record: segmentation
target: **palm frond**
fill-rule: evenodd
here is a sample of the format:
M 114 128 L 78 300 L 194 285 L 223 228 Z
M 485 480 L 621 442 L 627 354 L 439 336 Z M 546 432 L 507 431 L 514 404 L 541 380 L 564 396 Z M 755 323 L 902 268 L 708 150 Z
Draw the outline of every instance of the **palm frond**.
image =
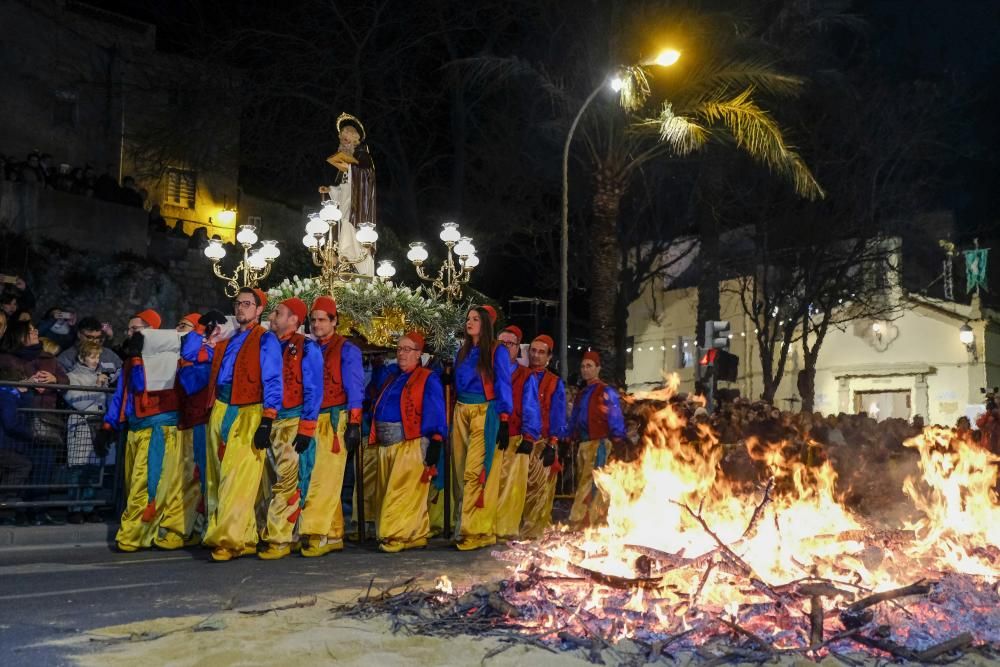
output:
M 650 94 L 650 87 L 647 73 L 641 66 L 634 66 L 626 69 L 621 75 L 621 88 L 619 92 L 621 106 L 627 111 L 634 112 L 641 108 Z
M 768 166 L 771 170 L 792 182 L 797 194 L 811 200 L 824 197 L 824 192 L 799 154 L 786 144 L 780 128 L 772 116 L 758 106 L 752 99 L 752 86 L 733 98 L 706 102 L 697 109 L 697 115 L 702 117 L 710 124 L 720 123 L 726 127 L 738 146 L 754 159 Z
M 639 131 L 651 130 L 657 133 L 661 142 L 668 144 L 675 155 L 685 156 L 699 149 L 705 145 L 710 137 L 710 131 L 690 118 L 675 114 L 670 102 L 665 102 L 658 117 L 642 119 L 633 123 L 632 128 Z
M 700 93 L 740 90 L 751 87 L 763 93 L 780 97 L 789 97 L 799 94 L 805 81 L 802 78 L 777 71 L 768 62 L 761 60 L 732 60 L 721 63 L 711 63 L 691 74 L 690 78 L 694 83 L 692 91 L 696 96 Z

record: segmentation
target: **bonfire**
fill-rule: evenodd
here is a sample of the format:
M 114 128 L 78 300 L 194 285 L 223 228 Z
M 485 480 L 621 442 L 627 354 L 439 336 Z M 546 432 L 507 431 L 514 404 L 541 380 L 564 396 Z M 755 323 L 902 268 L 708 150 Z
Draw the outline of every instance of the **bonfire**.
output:
M 354 613 L 392 612 L 401 626 L 417 632 L 500 634 L 557 650 L 584 648 L 596 663 L 604 651 L 627 651 L 639 663 L 690 651 L 710 661 L 762 661 L 786 654 L 819 660 L 828 656 L 856 665 L 858 652 L 919 662 L 945 662 L 966 651 L 991 652 L 1000 635 L 997 583 L 1000 572 L 1000 509 L 996 494 L 998 457 L 947 430 L 932 427 L 904 444 L 919 453 L 920 478 L 908 478 L 903 486 L 915 519 L 896 522 L 855 515 L 835 494 L 836 473 L 830 462 L 815 463 L 788 456 L 784 447 L 747 443 L 748 453 L 765 473 L 757 483 L 728 479 L 722 472 L 723 448 L 705 426 L 694 443 L 683 438 L 684 420 L 668 405 L 649 419 L 640 456 L 635 461 L 613 461 L 593 474 L 607 509 L 607 523 L 576 532 L 558 526 L 536 542 L 511 543 L 494 555 L 513 564 L 509 579 L 456 592 L 443 577 L 436 591 L 408 590 L 361 605 Z M 655 398 L 668 399 L 676 382 Z

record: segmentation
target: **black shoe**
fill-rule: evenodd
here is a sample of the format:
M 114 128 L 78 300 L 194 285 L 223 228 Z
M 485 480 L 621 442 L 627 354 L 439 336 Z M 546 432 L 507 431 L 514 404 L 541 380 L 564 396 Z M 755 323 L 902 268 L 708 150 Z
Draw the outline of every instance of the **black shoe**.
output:
M 84 517 L 82 513 L 78 512 L 70 512 L 67 518 L 68 523 L 76 525 L 83 524 L 84 522 Z

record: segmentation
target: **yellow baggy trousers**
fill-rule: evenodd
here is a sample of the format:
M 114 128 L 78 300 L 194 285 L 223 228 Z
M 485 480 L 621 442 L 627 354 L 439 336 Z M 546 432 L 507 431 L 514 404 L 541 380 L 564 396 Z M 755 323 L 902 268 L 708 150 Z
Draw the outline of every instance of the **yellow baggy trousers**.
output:
M 300 511 L 298 484 L 298 467 L 299 457 L 294 448 L 294 440 L 298 431 L 300 420 L 298 416 L 274 420 L 271 435 L 271 447 L 274 469 L 263 539 L 274 546 L 288 546 L 293 540 L 293 533 Z
M 319 540 L 328 544 L 343 544 L 344 530 L 344 521 L 341 495 L 347 459 L 347 453 L 344 437 L 348 419 L 348 411 L 341 409 L 337 425 L 332 424 L 330 412 L 320 411 L 315 436 L 315 462 L 312 471 L 304 507 L 299 518 L 299 536 Z M 338 452 L 333 451 L 335 435 Z
M 521 435 L 511 435 L 507 449 L 499 453 L 502 458 L 496 525 L 496 534 L 499 539 L 518 539 L 523 512 L 525 506 L 529 458 L 529 454 L 517 454 L 516 450 L 523 440 Z
M 596 487 L 593 477 L 593 472 L 595 468 L 599 449 L 602 444 L 603 440 L 587 440 L 579 443 L 576 457 L 577 473 L 577 488 L 569 519 L 570 526 L 575 528 L 600 522 L 604 517 L 606 510 L 606 502 L 603 494 Z
M 206 546 L 225 548 L 234 552 L 241 552 L 249 548 L 256 548 L 257 538 L 255 507 L 263 469 L 265 451 L 254 448 L 253 437 L 261 421 L 262 405 L 257 404 L 235 407 L 217 399 L 212 409 L 207 436 L 206 508 L 208 524 L 203 542 Z M 222 431 L 227 411 L 237 410 L 224 441 Z
M 539 441 L 535 445 L 529 458 L 526 491 L 526 496 L 520 533 L 520 539 L 538 539 L 551 523 L 552 511 L 557 480 L 557 475 L 553 473 L 552 467 L 544 467 L 540 458 L 545 446 L 545 442 Z
M 500 482 L 499 450 L 494 450 L 491 472 L 484 485 L 480 482 L 486 451 L 484 433 L 488 404 L 465 404 L 460 402 L 455 405 L 451 437 L 453 460 L 453 490 L 457 503 L 458 522 L 456 528 L 459 549 L 467 550 L 496 544 L 496 516 Z M 481 497 L 482 508 L 478 506 Z
M 377 446 L 376 505 L 372 511 L 375 518 L 377 539 L 381 550 L 391 552 L 426 546 L 430 530 L 427 501 L 429 483 L 421 480 L 425 468 L 421 440 L 417 438 L 390 445 Z
M 184 536 L 184 524 L 183 498 L 181 493 L 182 471 L 181 459 L 176 437 L 176 425 L 162 425 L 128 431 L 125 449 L 125 488 L 126 504 L 116 536 L 116 542 L 127 547 L 148 548 L 163 529 Z M 165 444 L 161 475 L 156 488 L 155 513 L 148 521 L 142 521 L 149 502 L 147 481 L 149 447 L 153 428 L 161 429 Z

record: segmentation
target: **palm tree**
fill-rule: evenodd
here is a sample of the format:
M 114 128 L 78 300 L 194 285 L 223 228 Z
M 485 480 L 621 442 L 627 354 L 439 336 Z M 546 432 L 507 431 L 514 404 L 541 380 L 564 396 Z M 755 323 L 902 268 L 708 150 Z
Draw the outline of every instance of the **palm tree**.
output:
M 713 143 L 738 149 L 791 184 L 798 195 L 814 200 L 824 193 L 800 155 L 790 146 L 778 121 L 757 102 L 760 98 L 778 100 L 795 95 L 804 83 L 800 78 L 779 72 L 766 57 L 744 55 L 769 52 L 768 47 L 745 36 L 754 32 L 730 16 L 663 13 L 662 2 L 649 11 L 630 7 L 628 21 L 649 32 L 667 21 L 688 43 L 701 45 L 684 54 L 679 65 L 660 75 L 638 64 L 620 69 L 620 107 L 599 100 L 580 127 L 582 151 L 577 151 L 591 179 L 589 243 L 589 296 L 590 338 L 594 347 L 605 353 L 605 367 L 616 380 L 625 379 L 621 356 L 626 324 L 622 314 L 637 294 L 622 287 L 627 249 L 622 247 L 623 228 L 630 223 L 621 219 L 622 202 L 645 167 L 656 161 L 691 156 Z M 474 67 L 474 81 L 495 83 L 516 76 L 530 76 L 572 118 L 580 106 L 580 97 L 542 68 L 515 58 L 485 57 L 464 62 Z M 611 27 L 612 41 L 630 33 L 627 29 Z M 615 25 L 618 12 L 612 8 L 610 23 Z

